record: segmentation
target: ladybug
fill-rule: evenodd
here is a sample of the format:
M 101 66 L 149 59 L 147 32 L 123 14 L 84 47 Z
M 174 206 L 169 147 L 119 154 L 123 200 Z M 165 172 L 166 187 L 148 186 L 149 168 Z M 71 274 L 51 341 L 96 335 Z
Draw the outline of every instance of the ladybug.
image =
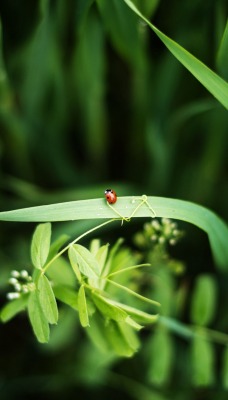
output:
M 105 191 L 105 195 L 106 199 L 109 204 L 113 204 L 116 203 L 117 199 L 117 196 L 115 191 L 111 189 L 106 189 Z

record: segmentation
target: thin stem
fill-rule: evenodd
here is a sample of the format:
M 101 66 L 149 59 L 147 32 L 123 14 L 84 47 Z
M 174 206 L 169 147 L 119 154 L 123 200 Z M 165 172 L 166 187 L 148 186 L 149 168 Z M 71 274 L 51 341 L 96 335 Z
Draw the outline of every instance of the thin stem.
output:
M 120 217 L 122 221 L 130 222 L 130 217 L 124 217 L 112 206 L 107 202 L 107 205 Z
M 154 305 L 158 306 L 162 305 L 159 302 L 155 301 L 141 295 L 136 292 L 135 292 L 128 288 L 114 281 L 107 279 L 106 278 L 107 282 L 108 282 L 114 285 L 136 297 L 140 299 L 145 302 L 147 302 Z
M 85 236 L 102 227 L 108 224 L 117 220 L 118 219 L 111 219 L 85 232 L 71 242 L 58 253 L 46 264 L 42 271 L 42 273 L 43 275 L 46 271 L 54 261 L 58 258 L 74 244 L 84 237 Z
M 138 199 L 141 201 L 136 207 L 133 211 L 131 215 L 129 217 L 125 217 L 121 215 L 118 211 L 107 202 L 107 205 L 120 217 L 121 217 L 123 224 L 123 221 L 130 222 L 131 219 L 135 214 L 140 207 L 144 204 L 146 204 L 152 213 L 154 219 L 156 216 L 156 214 L 152 207 L 150 205 L 147 199 L 147 195 L 143 195 Z
M 117 271 L 111 273 L 101 278 L 104 278 L 102 279 L 110 278 L 112 276 L 123 273 L 126 271 L 127 271 L 143 267 L 149 267 L 152 265 L 147 263 L 145 264 L 141 264 L 133 266 L 127 267 Z
M 153 214 L 153 218 L 157 217 L 156 216 L 156 214 L 152 207 L 150 205 L 147 199 L 147 195 L 142 195 L 140 199 L 141 201 L 141 202 L 135 209 L 132 213 L 129 218 L 131 219 L 135 214 L 140 207 L 145 203 Z

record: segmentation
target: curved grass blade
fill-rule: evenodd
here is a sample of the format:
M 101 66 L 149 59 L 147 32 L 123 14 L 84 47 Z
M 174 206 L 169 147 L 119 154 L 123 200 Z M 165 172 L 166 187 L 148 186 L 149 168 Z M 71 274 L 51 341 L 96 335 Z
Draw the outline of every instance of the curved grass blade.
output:
M 185 221 L 195 225 L 207 233 L 209 238 L 214 258 L 217 265 L 223 268 L 228 268 L 228 248 L 227 244 L 228 232 L 228 227 L 217 215 L 208 209 L 193 203 L 181 200 L 161 197 L 148 197 L 147 200 L 155 212 L 157 217 L 162 217 L 175 219 Z M 31 222 L 62 221 L 89 219 L 109 219 L 118 217 L 115 213 L 105 202 L 105 199 L 94 199 L 68 202 L 22 209 L 4 212 L 0 212 L 0 220 L 4 221 Z M 127 196 L 125 197 L 118 197 L 118 201 L 113 208 L 116 208 L 122 216 L 129 217 L 136 207 L 138 201 L 142 201 L 140 197 Z M 151 212 L 147 205 L 143 204 L 134 215 L 134 217 L 151 217 Z
M 228 83 L 215 73 L 199 60 L 181 46 L 158 29 L 141 13 L 131 0 L 122 0 L 143 20 L 144 20 L 165 45 L 168 49 L 189 71 L 198 81 L 200 81 L 205 88 L 228 110 Z

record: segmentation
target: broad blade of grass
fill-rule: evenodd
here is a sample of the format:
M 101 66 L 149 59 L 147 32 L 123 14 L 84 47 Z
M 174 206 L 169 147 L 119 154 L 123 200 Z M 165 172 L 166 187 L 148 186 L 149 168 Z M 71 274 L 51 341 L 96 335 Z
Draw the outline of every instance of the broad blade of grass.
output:
M 199 60 L 181 46 L 158 29 L 142 14 L 131 0 L 122 0 L 143 20 L 144 20 L 165 45 L 168 49 L 189 71 L 199 81 L 200 81 L 205 88 L 228 110 L 228 83 L 215 73 Z
M 171 218 L 188 222 L 193 224 L 203 230 L 208 234 L 214 258 L 217 265 L 223 268 L 228 268 L 228 248 L 227 244 L 228 232 L 228 227 L 217 215 L 208 209 L 193 203 L 181 200 L 159 197 L 148 197 L 147 200 L 155 212 L 157 217 Z M 29 222 L 62 221 L 88 219 L 105 219 L 118 218 L 114 211 L 107 205 L 104 199 L 92 199 L 90 200 L 75 201 L 48 205 L 28 208 L 4 212 L 0 212 L 0 220 L 6 221 Z M 122 216 L 129 217 L 136 207 L 141 197 L 125 196 L 127 197 L 118 197 L 118 201 L 113 208 L 116 208 Z M 152 217 L 151 212 L 147 205 L 143 204 L 134 215 L 134 217 Z

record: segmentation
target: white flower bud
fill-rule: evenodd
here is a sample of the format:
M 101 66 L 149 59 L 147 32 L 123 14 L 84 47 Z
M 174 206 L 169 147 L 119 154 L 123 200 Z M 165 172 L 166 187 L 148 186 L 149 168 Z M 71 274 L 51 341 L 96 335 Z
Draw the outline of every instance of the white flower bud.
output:
M 9 279 L 9 283 L 13 285 L 14 285 L 18 284 L 18 280 L 15 278 L 13 277 Z
M 20 297 L 20 293 L 10 292 L 9 294 L 8 292 L 6 296 L 8 300 L 12 300 L 16 299 Z
M 17 278 L 21 275 L 20 274 L 17 270 L 12 270 L 11 272 L 11 276 L 15 278 Z
M 22 278 L 28 278 L 28 276 L 29 276 L 27 271 L 26 270 L 22 270 L 20 274 Z
M 157 235 L 152 235 L 151 238 L 152 241 L 156 241 L 157 239 Z
M 14 285 L 14 287 L 15 291 L 20 292 L 22 288 L 20 283 L 18 283 Z
M 160 225 L 158 221 L 157 220 L 153 220 L 151 224 L 152 224 L 152 225 L 155 230 L 159 230 L 160 229 Z

